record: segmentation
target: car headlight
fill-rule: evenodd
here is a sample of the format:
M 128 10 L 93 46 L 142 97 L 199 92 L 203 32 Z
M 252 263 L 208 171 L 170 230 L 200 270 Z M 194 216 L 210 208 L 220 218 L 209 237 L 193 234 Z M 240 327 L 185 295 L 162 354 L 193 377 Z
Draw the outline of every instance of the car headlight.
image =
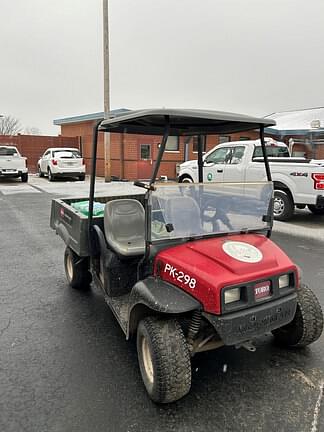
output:
M 284 274 L 286 275 L 281 275 L 279 278 L 279 288 L 284 288 L 289 287 L 289 274 Z
M 226 304 L 238 301 L 240 300 L 240 288 L 232 288 L 234 289 L 229 289 L 225 290 L 224 295 L 224 300 L 225 304 Z

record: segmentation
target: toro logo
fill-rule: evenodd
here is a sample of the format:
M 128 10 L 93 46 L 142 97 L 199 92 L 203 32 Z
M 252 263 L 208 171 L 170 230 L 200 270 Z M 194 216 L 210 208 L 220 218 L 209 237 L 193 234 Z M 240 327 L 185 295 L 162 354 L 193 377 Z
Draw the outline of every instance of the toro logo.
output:
M 256 300 L 270 296 L 270 281 L 266 281 L 258 284 L 254 286 L 254 292 L 255 298 Z

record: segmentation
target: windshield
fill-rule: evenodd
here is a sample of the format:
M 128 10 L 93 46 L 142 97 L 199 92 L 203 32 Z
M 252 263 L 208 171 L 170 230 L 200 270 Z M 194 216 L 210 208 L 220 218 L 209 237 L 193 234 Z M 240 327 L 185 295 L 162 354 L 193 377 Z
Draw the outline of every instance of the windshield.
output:
M 272 157 L 290 157 L 289 152 L 287 147 L 281 146 L 266 146 L 266 152 L 267 156 Z M 262 148 L 261 146 L 256 146 L 253 154 L 253 158 L 259 157 L 263 157 Z
M 152 212 L 151 221 L 151 242 L 167 239 L 199 237 L 214 234 L 266 229 L 270 227 L 270 221 L 266 216 L 271 214 L 270 204 L 273 192 L 272 182 L 260 182 L 258 183 L 238 183 L 178 184 L 156 185 L 156 190 L 152 191 L 150 200 Z
M 17 156 L 18 154 L 16 149 L 11 147 L 0 147 L 0 156 Z
M 80 152 L 77 150 L 66 150 L 63 149 L 59 150 L 53 151 L 53 157 L 60 158 L 81 158 Z

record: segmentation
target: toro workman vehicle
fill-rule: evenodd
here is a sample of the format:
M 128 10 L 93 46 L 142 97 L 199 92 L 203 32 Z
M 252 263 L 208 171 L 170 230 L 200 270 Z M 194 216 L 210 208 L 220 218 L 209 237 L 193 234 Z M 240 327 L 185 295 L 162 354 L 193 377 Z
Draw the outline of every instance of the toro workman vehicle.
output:
M 139 367 L 147 391 L 153 402 L 164 403 L 176 401 L 188 393 L 191 386 L 191 358 L 197 353 L 227 345 L 255 350 L 252 340 L 271 331 L 278 343 L 287 347 L 303 347 L 317 340 L 323 330 L 323 315 L 319 302 L 310 288 L 300 282 L 300 270 L 280 248 L 270 240 L 273 220 L 273 186 L 265 147 L 264 127 L 276 124 L 271 120 L 221 112 L 194 110 L 159 109 L 132 112 L 104 120 L 94 127 L 91 183 L 89 197 L 52 200 L 51 225 L 66 243 L 64 259 L 66 276 L 71 288 L 86 289 L 93 282 L 102 289 L 106 301 L 119 323 L 127 339 L 136 337 Z M 162 136 L 150 181 L 135 181 L 132 187 L 116 189 L 119 193 L 95 197 L 95 184 L 98 134 L 110 132 Z M 205 171 L 209 168 L 203 160 L 203 142 L 207 135 L 226 134 L 256 129 L 260 131 L 264 168 L 264 181 L 231 183 L 203 182 Z M 198 137 L 198 183 L 157 182 L 157 178 L 162 174 L 161 163 L 169 136 L 178 136 L 183 142 L 193 136 Z

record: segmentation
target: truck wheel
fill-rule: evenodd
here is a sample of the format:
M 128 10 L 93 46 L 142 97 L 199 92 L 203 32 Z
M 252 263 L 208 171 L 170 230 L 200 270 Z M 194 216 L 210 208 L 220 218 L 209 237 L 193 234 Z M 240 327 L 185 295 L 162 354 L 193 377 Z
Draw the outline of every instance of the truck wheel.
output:
M 44 175 L 42 171 L 41 170 L 40 166 L 38 166 L 38 171 L 39 177 L 44 177 Z
M 291 347 L 304 347 L 316 341 L 321 336 L 323 329 L 323 313 L 320 305 L 315 295 L 308 286 L 302 284 L 300 289 L 297 294 L 297 307 L 295 316 L 292 322 L 281 328 L 277 329 L 272 332 L 277 342 L 281 345 Z
M 161 403 L 168 403 L 173 402 L 183 397 L 189 392 L 191 385 L 191 368 L 190 355 L 184 335 L 179 322 L 175 319 L 164 320 L 153 317 L 148 317 L 140 321 L 137 331 L 137 347 L 138 359 L 142 378 L 149 396 L 154 402 Z
M 28 182 L 28 173 L 25 173 L 21 174 L 21 181 L 24 182 Z
M 50 169 L 48 169 L 48 179 L 50 182 L 54 181 L 55 178 Z
M 193 179 L 188 175 L 185 175 L 179 179 L 179 183 L 193 183 Z
M 324 215 L 324 208 L 323 206 L 309 205 L 308 204 L 308 208 L 313 214 L 318 215 Z
M 82 259 L 76 254 L 68 247 L 66 247 L 64 257 L 64 265 L 66 276 L 70 286 L 75 289 L 79 290 L 88 289 L 91 282 L 92 278 L 91 274 L 88 269 L 88 265 L 86 260 Z
M 83 174 L 79 176 L 79 180 L 82 181 L 86 180 L 85 179 L 85 174 Z
M 274 219 L 276 220 L 283 221 L 287 221 L 293 216 L 294 210 L 294 204 L 291 198 L 285 191 L 279 190 L 275 190 L 274 193 Z

